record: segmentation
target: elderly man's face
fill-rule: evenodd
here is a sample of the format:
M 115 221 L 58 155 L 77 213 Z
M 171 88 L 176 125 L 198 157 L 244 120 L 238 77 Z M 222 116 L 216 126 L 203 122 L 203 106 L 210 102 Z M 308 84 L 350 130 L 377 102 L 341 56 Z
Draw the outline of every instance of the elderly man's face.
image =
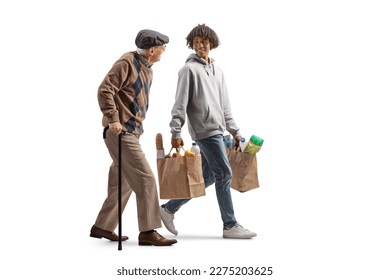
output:
M 153 63 L 159 61 L 160 61 L 161 56 L 164 51 L 165 53 L 166 45 L 162 45 L 160 46 L 156 46 L 151 48 L 152 50 L 152 54 L 153 54 L 151 58 L 152 60 L 151 62 Z

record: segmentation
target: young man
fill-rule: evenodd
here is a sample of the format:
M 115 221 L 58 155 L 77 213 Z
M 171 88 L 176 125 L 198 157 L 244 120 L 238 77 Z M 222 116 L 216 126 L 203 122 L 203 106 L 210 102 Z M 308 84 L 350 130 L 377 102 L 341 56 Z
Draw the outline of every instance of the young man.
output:
M 172 138 L 172 146 L 176 148 L 184 145 L 181 135 L 181 130 L 187 115 L 189 132 L 193 140 L 197 142 L 201 150 L 203 174 L 206 187 L 215 183 L 216 193 L 223 225 L 223 237 L 245 239 L 255 237 L 257 234 L 244 228 L 236 221 L 233 206 L 230 190 L 231 178 L 231 171 L 223 141 L 223 135 L 226 130 L 232 134 L 238 146 L 241 137 L 238 127 L 233 118 L 223 72 L 214 64 L 214 60 L 209 57 L 210 50 L 218 47 L 219 41 L 217 34 L 210 28 L 203 24 L 195 27 L 186 38 L 188 47 L 194 50 L 196 54 L 191 54 L 187 59 L 185 64 L 179 72 L 175 102 L 172 111 L 172 119 L 170 123 Z M 178 233 L 173 223 L 174 215 L 183 204 L 187 203 L 189 199 L 172 200 L 161 206 L 160 211 L 163 222 L 169 231 L 176 235 Z
M 98 102 L 103 115 L 105 142 L 113 162 L 109 170 L 108 195 L 104 202 L 90 233 L 91 237 L 108 239 L 112 241 L 117 241 L 118 237 L 114 232 L 118 222 L 118 135 L 122 132 L 122 213 L 132 192 L 136 194 L 139 234 L 139 245 L 151 245 L 162 246 L 171 245 L 178 242 L 174 239 L 166 239 L 154 230 L 161 227 L 161 223 L 155 178 L 152 171 L 140 146 L 139 139 L 143 132 L 143 124 L 149 104 L 149 95 L 153 74 L 151 66 L 159 60 L 169 40 L 167 36 L 155 31 L 146 29 L 139 32 L 135 40 L 138 50 L 126 53 L 116 61 L 102 82 L 98 90 Z M 121 240 L 127 240 L 128 236 L 123 236 Z

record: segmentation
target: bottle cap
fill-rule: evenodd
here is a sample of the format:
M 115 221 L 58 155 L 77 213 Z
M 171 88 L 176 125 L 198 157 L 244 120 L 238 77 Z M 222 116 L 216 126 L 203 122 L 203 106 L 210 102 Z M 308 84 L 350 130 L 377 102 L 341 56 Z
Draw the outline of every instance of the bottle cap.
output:
M 262 146 L 262 145 L 264 141 L 263 139 L 257 136 L 253 135 L 252 135 L 250 139 L 250 141 L 254 143 L 257 146 Z
M 243 142 L 245 142 L 246 141 L 245 137 L 241 137 L 240 141 Z

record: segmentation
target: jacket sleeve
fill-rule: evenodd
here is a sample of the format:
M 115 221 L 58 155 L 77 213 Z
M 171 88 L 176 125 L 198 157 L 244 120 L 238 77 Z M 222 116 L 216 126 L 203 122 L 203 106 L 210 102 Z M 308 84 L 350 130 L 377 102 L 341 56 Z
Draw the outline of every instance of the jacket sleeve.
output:
M 187 110 L 187 106 L 189 101 L 190 95 L 190 72 L 188 68 L 184 68 L 179 71 L 177 87 L 176 91 L 175 102 L 171 111 L 172 118 L 170 124 L 171 131 L 172 135 L 172 138 L 181 138 L 181 129 L 185 123 Z
M 228 92 L 224 76 L 222 78 L 222 92 L 224 99 L 223 106 L 226 129 L 233 137 L 234 138 L 240 134 L 239 128 L 236 123 L 233 117 L 233 115 L 231 109 L 230 101 Z
M 101 110 L 105 118 L 107 119 L 109 123 L 116 122 L 120 121 L 119 117 L 118 108 L 115 99 L 116 94 L 120 91 L 129 75 L 130 67 L 128 63 L 124 61 L 117 61 L 112 67 L 103 80 L 98 89 L 98 102 Z

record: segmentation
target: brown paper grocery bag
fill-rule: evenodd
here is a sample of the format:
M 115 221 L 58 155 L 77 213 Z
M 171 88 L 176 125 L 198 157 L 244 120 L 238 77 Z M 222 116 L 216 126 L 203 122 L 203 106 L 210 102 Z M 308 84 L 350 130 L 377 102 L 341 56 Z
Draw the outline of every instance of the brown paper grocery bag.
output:
M 192 156 L 185 156 L 179 155 L 175 158 L 167 158 L 157 159 L 157 166 L 159 183 L 160 199 L 176 199 L 193 198 L 205 195 L 205 186 L 202 171 L 202 163 L 200 155 Z
M 231 188 L 232 188 L 240 192 L 245 192 L 257 188 L 259 188 L 258 171 L 256 154 L 253 155 L 245 153 L 235 149 L 227 149 L 227 154 L 232 171 L 232 177 Z

